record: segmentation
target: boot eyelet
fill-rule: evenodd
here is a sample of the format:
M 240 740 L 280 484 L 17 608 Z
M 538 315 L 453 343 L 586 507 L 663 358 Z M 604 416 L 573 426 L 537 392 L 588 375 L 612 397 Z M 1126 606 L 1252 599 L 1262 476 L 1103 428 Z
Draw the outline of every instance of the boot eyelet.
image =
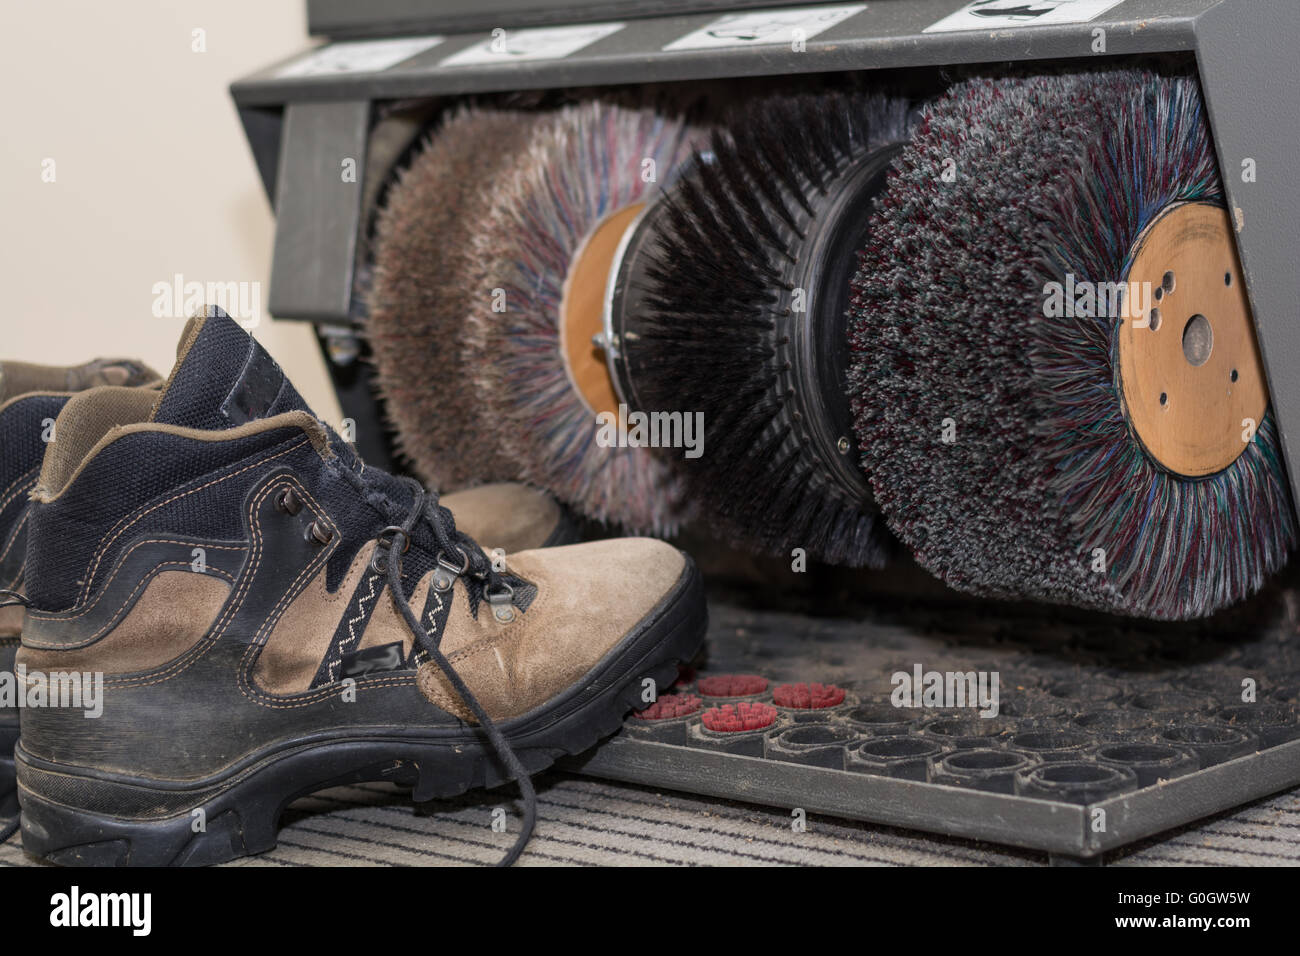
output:
M 401 526 L 387 526 L 377 535 L 375 548 L 370 563 L 371 569 L 377 573 L 384 573 L 386 569 L 385 564 L 381 562 L 382 556 L 387 554 L 393 543 L 400 534 L 403 541 L 402 553 L 409 551 L 411 541 L 409 533 Z
M 449 562 L 443 552 L 438 553 L 433 574 L 433 587 L 440 592 L 445 592 L 451 589 L 458 578 L 466 573 L 470 563 L 468 555 L 461 549 L 457 547 L 455 551 L 462 561 L 459 567 Z
M 328 544 L 332 539 L 334 535 L 334 531 L 318 520 L 312 522 L 308 530 L 308 535 L 310 539 L 320 545 Z
M 377 547 L 390 547 L 392 542 L 396 540 L 399 535 L 403 541 L 401 553 L 405 554 L 409 551 L 411 542 L 410 536 L 406 530 L 399 526 L 393 525 L 384 528 L 377 536 Z
M 276 507 L 292 516 L 298 514 L 301 509 L 301 500 L 292 488 L 285 488 L 276 496 L 275 501 Z
M 484 598 L 491 608 L 494 619 L 499 623 L 506 624 L 510 623 L 516 618 L 516 611 L 513 605 L 514 588 L 503 581 L 501 585 L 502 590 L 494 593 L 490 587 L 485 589 Z

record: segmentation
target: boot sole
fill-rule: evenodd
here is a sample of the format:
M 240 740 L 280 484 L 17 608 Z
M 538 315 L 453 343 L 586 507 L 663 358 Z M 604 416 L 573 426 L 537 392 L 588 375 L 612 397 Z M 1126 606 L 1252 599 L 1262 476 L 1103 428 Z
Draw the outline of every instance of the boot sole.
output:
M 18 735 L 18 727 L 0 726 L 0 834 L 4 831 L 6 826 L 19 812 L 16 785 L 14 750 Z
M 283 810 L 296 798 L 328 787 L 379 780 L 411 786 L 415 802 L 457 796 L 472 789 L 502 785 L 508 777 L 481 731 L 469 726 L 462 735 L 422 739 L 416 730 L 361 736 L 309 738 L 269 755 L 256 755 L 222 777 L 155 788 L 123 776 L 64 767 L 25 755 L 20 741 L 16 752 L 24 850 L 58 865 L 129 866 L 211 865 L 274 849 Z M 533 774 L 548 768 L 560 757 L 581 753 L 616 731 L 629 712 L 649 705 L 643 698 L 645 678 L 653 679 L 657 688 L 667 688 L 677 679 L 677 662 L 691 660 L 702 644 L 707 621 L 701 576 L 690 560 L 677 585 L 645 622 L 611 651 L 591 672 L 556 698 L 526 714 L 499 725 L 525 767 Z M 133 806 L 176 806 L 188 791 L 195 795 L 183 812 L 145 819 L 101 812 L 125 796 Z M 62 796 L 73 794 L 77 803 L 101 808 L 100 813 L 72 806 L 28 786 L 36 776 Z M 193 832 L 201 819 L 203 832 Z

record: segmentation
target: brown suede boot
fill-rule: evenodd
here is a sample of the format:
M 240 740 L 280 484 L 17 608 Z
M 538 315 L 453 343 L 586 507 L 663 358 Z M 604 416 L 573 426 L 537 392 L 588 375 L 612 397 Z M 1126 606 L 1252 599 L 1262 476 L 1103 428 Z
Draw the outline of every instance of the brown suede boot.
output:
M 593 745 L 675 679 L 678 661 L 693 656 L 704 634 L 705 612 L 701 581 L 691 559 L 659 540 L 625 539 L 516 553 L 500 567 L 419 484 L 368 467 L 308 410 L 271 358 L 228 318 L 210 318 L 191 324 L 176 367 L 162 392 L 108 386 L 73 397 L 57 418 L 58 439 L 45 456 L 29 517 L 27 619 L 17 665 L 27 692 L 16 756 L 25 849 L 52 862 L 149 865 L 216 862 L 274 847 L 280 812 L 293 797 L 342 782 L 379 779 L 408 783 L 422 801 L 515 779 L 525 795 L 525 817 L 509 861 L 521 851 L 536 814 L 529 774 Z M 77 700 L 59 699 L 68 682 L 49 681 L 52 672 L 83 676 Z
M 0 362 L 0 589 L 8 594 L 0 593 L 0 839 L 4 838 L 17 814 L 12 751 L 19 732 L 19 714 L 12 695 L 14 657 L 18 647 L 24 619 L 20 598 L 23 587 L 28 496 L 34 486 L 45 450 L 56 434 L 53 426 L 58 413 L 73 393 L 98 385 L 136 385 L 159 380 L 159 376 L 141 362 L 122 359 L 100 359 L 77 366 L 60 367 L 18 362 Z

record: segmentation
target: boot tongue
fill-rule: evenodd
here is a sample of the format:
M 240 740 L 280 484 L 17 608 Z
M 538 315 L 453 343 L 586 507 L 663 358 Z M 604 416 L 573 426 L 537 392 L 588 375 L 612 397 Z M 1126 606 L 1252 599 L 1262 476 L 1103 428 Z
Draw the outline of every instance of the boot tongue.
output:
M 221 430 L 293 410 L 311 411 L 270 355 L 220 308 L 209 307 L 205 314 L 190 319 L 178 347 L 177 362 L 154 409 L 152 420 L 160 423 L 205 430 Z
M 152 422 L 208 431 L 228 430 L 244 423 L 293 411 L 303 411 L 318 418 L 266 350 L 219 307 L 208 306 L 203 314 L 189 319 L 178 346 L 176 364 L 153 409 Z M 322 421 L 335 454 L 348 467 L 358 471 L 364 466 L 354 449 Z

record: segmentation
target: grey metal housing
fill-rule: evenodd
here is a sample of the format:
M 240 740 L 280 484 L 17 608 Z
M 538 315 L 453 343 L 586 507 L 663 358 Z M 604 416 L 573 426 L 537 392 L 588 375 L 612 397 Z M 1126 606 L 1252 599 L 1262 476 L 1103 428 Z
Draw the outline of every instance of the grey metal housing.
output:
M 1224 181 L 1238 230 L 1238 246 L 1295 497 L 1300 490 L 1300 458 L 1290 453 L 1293 428 L 1300 429 L 1300 378 L 1287 372 L 1300 362 L 1300 328 L 1293 313 L 1300 296 L 1300 276 L 1293 253 L 1300 198 L 1289 168 L 1300 136 L 1300 73 L 1293 63 L 1293 48 L 1300 31 L 1300 6 L 1292 0 L 1127 0 L 1087 23 L 952 33 L 924 33 L 924 28 L 957 9 L 963 0 L 873 0 L 862 11 L 809 40 L 801 53 L 780 45 L 665 52 L 664 45 L 714 20 L 719 11 L 631 20 L 619 31 L 561 59 L 488 66 L 441 67 L 443 59 L 488 37 L 482 32 L 452 35 L 434 48 L 380 72 L 280 78 L 281 63 L 232 84 L 231 90 L 278 222 L 268 308 L 275 316 L 338 324 L 349 322 L 362 216 L 362 188 L 370 117 L 375 101 L 507 91 L 1032 60 L 1092 58 L 1101 35 L 1107 57 L 1180 51 L 1194 54 L 1205 94 Z M 365 32 L 335 4 L 320 0 L 313 4 L 313 26 L 355 35 Z M 427 4 L 392 0 L 384 7 L 413 15 L 391 29 L 408 32 Z M 338 169 L 346 158 L 356 162 L 357 183 L 342 183 Z

